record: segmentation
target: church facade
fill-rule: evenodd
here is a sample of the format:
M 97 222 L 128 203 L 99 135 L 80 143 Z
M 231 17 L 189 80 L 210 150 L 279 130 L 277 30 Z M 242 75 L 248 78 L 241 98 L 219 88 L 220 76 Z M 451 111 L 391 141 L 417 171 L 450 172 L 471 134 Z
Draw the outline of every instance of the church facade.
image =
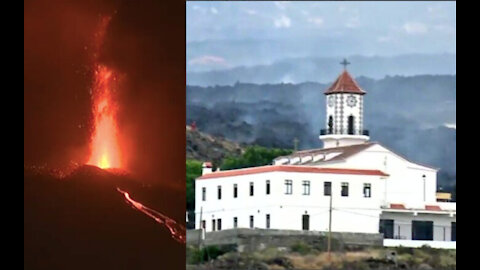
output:
M 234 170 L 212 172 L 211 163 L 204 163 L 203 175 L 196 179 L 195 198 L 196 211 L 195 226 L 208 232 L 236 228 L 328 231 L 362 233 L 383 233 L 385 246 L 405 246 L 418 247 L 426 244 L 437 248 L 456 248 L 456 203 L 436 201 L 437 169 L 410 161 L 376 142 L 369 141 L 369 132 L 364 129 L 363 106 L 366 93 L 351 76 L 345 68 L 335 82 L 326 91 L 326 127 L 320 131 L 319 139 L 323 141 L 324 148 L 299 151 L 287 156 L 279 157 L 272 161 L 272 165 Z

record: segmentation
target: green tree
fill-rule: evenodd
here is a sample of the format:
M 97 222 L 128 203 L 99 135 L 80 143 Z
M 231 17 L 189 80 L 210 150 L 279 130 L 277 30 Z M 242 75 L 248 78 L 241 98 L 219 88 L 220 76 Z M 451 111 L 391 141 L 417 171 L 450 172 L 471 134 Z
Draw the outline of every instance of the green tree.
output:
M 292 149 L 282 149 L 274 148 L 272 149 L 259 146 L 251 146 L 246 148 L 245 152 L 240 156 L 236 157 L 230 156 L 225 158 L 220 168 L 224 170 L 238 169 L 243 168 L 261 166 L 271 164 L 272 160 L 279 156 L 287 155 L 292 153 Z
M 194 210 L 195 206 L 195 179 L 200 176 L 201 176 L 202 172 L 202 162 L 200 161 L 191 159 L 187 159 L 186 162 L 186 204 L 187 210 Z

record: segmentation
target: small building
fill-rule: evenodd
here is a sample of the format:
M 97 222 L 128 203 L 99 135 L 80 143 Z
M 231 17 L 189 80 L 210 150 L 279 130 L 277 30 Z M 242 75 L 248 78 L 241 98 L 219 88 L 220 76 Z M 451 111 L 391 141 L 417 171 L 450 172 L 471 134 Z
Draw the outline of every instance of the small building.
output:
M 415 163 L 376 142 L 369 141 L 369 131 L 364 129 L 363 107 L 366 93 L 345 69 L 326 92 L 326 127 L 320 131 L 319 139 L 323 141 L 324 148 L 298 151 L 290 155 L 279 157 L 272 161 L 272 165 L 234 170 L 212 172 L 210 163 L 204 163 L 203 175 L 196 179 L 196 222 L 195 228 L 208 232 L 236 228 L 325 231 L 357 233 L 383 233 L 385 246 L 403 246 L 418 247 L 426 244 L 437 248 L 456 248 L 456 203 L 445 201 L 437 201 L 437 168 Z

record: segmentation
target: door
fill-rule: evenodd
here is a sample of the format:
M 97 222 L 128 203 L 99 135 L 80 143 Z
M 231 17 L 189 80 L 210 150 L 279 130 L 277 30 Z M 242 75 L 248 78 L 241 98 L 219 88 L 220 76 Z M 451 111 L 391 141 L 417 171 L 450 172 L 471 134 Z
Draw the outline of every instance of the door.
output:
M 382 233 L 383 233 L 385 239 L 393 239 L 394 237 L 394 220 L 390 219 L 381 219 L 380 221 L 380 225 L 379 232 Z
M 433 221 L 412 221 L 412 240 L 433 240 Z
M 452 222 L 451 225 L 451 241 L 456 241 L 456 222 Z
M 302 216 L 302 229 L 305 230 L 309 230 L 309 215 L 306 215 L 306 214 Z

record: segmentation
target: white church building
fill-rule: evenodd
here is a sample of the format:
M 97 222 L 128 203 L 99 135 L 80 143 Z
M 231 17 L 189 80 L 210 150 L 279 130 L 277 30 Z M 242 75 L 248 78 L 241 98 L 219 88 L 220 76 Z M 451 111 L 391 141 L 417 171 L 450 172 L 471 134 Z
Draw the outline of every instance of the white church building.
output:
M 195 198 L 195 229 L 203 228 L 207 232 L 236 228 L 328 231 L 330 226 L 332 232 L 383 233 L 385 246 L 402 246 L 419 247 L 425 245 L 438 248 L 456 248 L 456 202 L 437 202 L 436 195 L 438 169 L 412 162 L 376 142 L 369 141 L 369 133 L 364 128 L 364 100 L 366 93 L 345 69 L 326 91 L 326 127 L 320 131 L 319 139 L 323 142 L 324 148 L 299 151 L 287 156 L 281 156 L 272 161 L 272 165 L 234 170 L 212 172 L 211 163 L 204 163 L 203 175 L 196 179 Z

